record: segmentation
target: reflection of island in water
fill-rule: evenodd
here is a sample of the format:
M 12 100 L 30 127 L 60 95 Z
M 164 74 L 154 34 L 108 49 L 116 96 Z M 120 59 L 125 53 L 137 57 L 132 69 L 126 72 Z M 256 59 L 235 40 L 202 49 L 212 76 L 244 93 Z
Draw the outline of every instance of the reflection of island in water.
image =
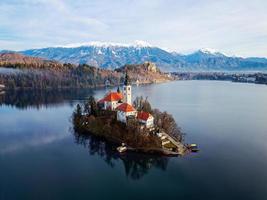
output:
M 91 155 L 95 154 L 103 158 L 103 159 L 109 166 L 114 167 L 118 160 L 122 161 L 125 168 L 126 175 L 132 179 L 136 180 L 141 178 L 151 170 L 149 169 L 156 168 L 164 171 L 167 167 L 169 158 L 167 157 L 162 157 L 158 156 L 128 153 L 124 155 L 120 155 L 112 144 L 104 141 L 98 138 L 91 136 L 86 136 L 75 133 L 75 140 L 79 145 L 83 145 L 88 148 Z M 23 109 L 34 108 L 39 109 L 43 107 L 55 107 L 60 106 L 64 103 L 68 103 L 71 107 L 79 101 L 83 101 L 90 96 L 94 94 L 93 90 L 83 89 L 76 90 L 72 90 L 68 89 L 69 90 L 8 90 L 0 94 L 0 106 L 5 105 L 15 107 L 19 109 Z
M 87 97 L 93 94 L 93 90 L 83 89 L 76 90 L 74 89 L 70 89 L 66 90 L 9 90 L 5 91 L 5 93 L 0 94 L 0 106 L 2 105 L 6 105 L 13 106 L 20 109 L 25 109 L 29 107 L 37 108 L 46 107 L 56 106 L 60 105 L 65 102 L 69 102 L 72 107 L 72 103 L 76 100 L 83 100 Z
M 137 180 L 141 178 L 148 173 L 150 169 L 155 168 L 165 171 L 168 165 L 169 157 L 166 157 L 151 155 L 137 153 L 133 153 L 119 154 L 116 150 L 115 146 L 110 143 L 98 138 L 91 135 L 85 135 L 74 132 L 75 140 L 77 144 L 82 145 L 89 150 L 89 155 L 97 155 L 103 158 L 103 159 L 109 166 L 114 167 L 116 162 L 115 161 L 119 159 L 123 162 L 125 170 L 126 175 L 132 179 Z

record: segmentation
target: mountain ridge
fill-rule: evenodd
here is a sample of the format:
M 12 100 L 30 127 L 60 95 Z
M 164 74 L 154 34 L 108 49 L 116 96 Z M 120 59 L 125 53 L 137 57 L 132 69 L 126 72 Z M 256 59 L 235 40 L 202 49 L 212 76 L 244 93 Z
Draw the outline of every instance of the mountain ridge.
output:
M 87 43 L 87 46 L 71 47 L 51 47 L 36 49 L 30 49 L 18 52 L 26 55 L 40 57 L 47 59 L 54 60 L 64 63 L 81 64 L 86 64 L 106 69 L 115 69 L 128 64 L 144 63 L 144 62 L 149 61 L 154 63 L 163 71 L 247 71 L 245 70 L 258 71 L 267 70 L 267 58 L 257 57 L 250 57 L 246 58 L 226 55 L 217 51 L 212 51 L 209 49 L 202 49 L 186 55 L 175 52 L 170 52 L 160 48 L 145 43 L 141 41 L 140 45 L 136 45 L 117 43 Z
M 84 47 L 88 46 L 103 47 L 112 47 L 110 46 L 117 47 L 152 47 L 152 45 L 147 42 L 140 40 L 136 40 L 132 43 L 125 43 L 111 42 L 93 41 L 85 43 L 77 43 L 64 45 L 54 46 L 57 47 L 69 48 Z

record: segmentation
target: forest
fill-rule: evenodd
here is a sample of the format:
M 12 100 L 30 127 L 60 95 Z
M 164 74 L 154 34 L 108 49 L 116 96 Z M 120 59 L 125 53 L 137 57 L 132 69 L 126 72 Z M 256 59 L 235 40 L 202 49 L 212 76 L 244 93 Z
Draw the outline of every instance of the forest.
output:
M 122 74 L 114 71 L 100 69 L 95 67 L 90 66 L 86 64 L 75 65 L 71 64 L 64 64 L 60 67 L 56 64 L 56 68 L 52 66 L 38 66 L 37 69 L 35 65 L 21 64 L 0 64 L 0 84 L 4 84 L 6 88 L 11 89 L 25 89 L 29 88 L 34 89 L 47 89 L 51 88 L 55 89 L 68 88 L 92 88 L 107 85 L 117 85 L 121 82 L 123 78 Z

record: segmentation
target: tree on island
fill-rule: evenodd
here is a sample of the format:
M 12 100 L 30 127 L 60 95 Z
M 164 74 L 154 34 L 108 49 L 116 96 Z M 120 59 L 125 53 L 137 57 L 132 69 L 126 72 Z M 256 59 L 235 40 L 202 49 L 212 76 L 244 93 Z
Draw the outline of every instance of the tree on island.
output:
M 133 102 L 133 104 L 136 110 L 138 111 L 142 111 L 146 112 L 151 113 L 153 112 L 150 104 L 147 97 L 144 100 L 143 96 L 138 96 Z
M 181 132 L 181 128 L 176 124 L 175 120 L 172 115 L 167 113 L 168 112 L 162 112 L 157 109 L 152 109 L 150 102 L 149 102 L 147 96 L 145 99 L 143 96 L 139 96 L 134 100 L 133 104 L 137 111 L 142 111 L 147 112 L 152 114 L 154 118 L 154 124 L 158 132 L 159 131 L 164 131 L 169 135 L 181 142 L 183 140 L 184 136 L 185 135 Z
M 175 120 L 172 115 L 167 113 L 166 111 L 162 112 L 157 109 L 155 109 L 153 110 L 154 122 L 155 126 L 160 130 L 163 130 L 169 135 L 176 139 L 177 141 L 182 142 L 184 137 L 184 133 L 181 132 L 181 129 L 177 124 Z
M 82 129 L 82 108 L 79 103 L 78 105 L 77 103 L 77 105 L 72 115 L 72 119 L 74 126 L 75 131 L 78 131 Z
M 85 114 L 90 115 L 97 116 L 99 112 L 99 111 L 96 100 L 95 99 L 93 96 L 91 96 L 87 99 L 89 100 L 84 104 L 84 112 Z

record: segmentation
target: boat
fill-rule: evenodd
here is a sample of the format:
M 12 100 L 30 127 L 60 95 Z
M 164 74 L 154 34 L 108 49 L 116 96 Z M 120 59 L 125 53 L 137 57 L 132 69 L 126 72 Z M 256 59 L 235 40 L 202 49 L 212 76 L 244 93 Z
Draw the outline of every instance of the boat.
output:
M 198 152 L 199 150 L 197 144 L 192 144 L 188 145 L 188 147 L 191 151 L 192 152 Z
M 126 152 L 127 151 L 127 147 L 123 146 L 125 147 L 122 146 L 118 146 L 120 147 L 117 147 L 117 151 L 120 153 Z
M 123 142 L 121 146 L 117 147 L 117 151 L 120 153 L 126 152 L 127 150 L 127 148 L 125 144 Z
M 197 144 L 190 144 L 189 147 L 193 148 L 197 148 Z

